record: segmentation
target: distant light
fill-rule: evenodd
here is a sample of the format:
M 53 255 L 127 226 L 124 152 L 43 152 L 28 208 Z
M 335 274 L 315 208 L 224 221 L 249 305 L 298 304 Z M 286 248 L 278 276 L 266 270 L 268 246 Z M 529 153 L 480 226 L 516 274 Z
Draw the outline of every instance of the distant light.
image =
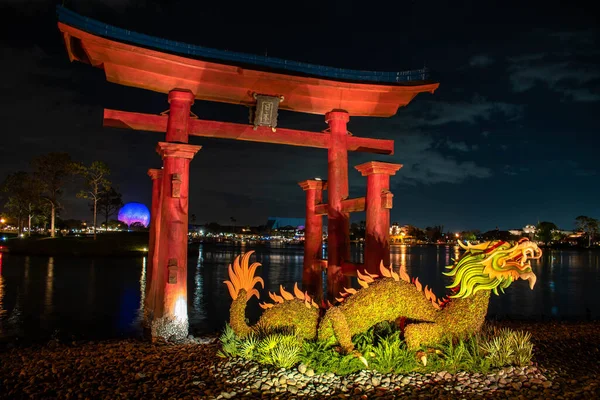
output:
M 0 223 L 4 224 L 6 221 L 4 218 L 1 218 L 0 221 Z
M 143 248 L 143 251 L 146 252 L 149 250 L 147 248 Z
M 4 235 L 2 238 L 3 241 L 6 241 L 7 239 L 6 235 L 5 237 Z
M 319 177 L 315 177 L 314 179 L 318 181 L 322 181 L 323 180 Z
M 458 238 L 459 237 L 459 233 L 455 233 L 455 237 Z
M 22 239 L 24 236 L 24 234 L 22 233 L 19 235 Z
M 204 233 L 203 229 L 202 231 L 201 229 L 199 232 L 200 235 L 203 235 Z
M 134 223 L 139 222 L 145 227 L 149 226 L 150 218 L 150 212 L 144 204 L 132 202 L 125 205 L 119 210 L 118 216 L 118 220 L 125 223 L 130 226 Z

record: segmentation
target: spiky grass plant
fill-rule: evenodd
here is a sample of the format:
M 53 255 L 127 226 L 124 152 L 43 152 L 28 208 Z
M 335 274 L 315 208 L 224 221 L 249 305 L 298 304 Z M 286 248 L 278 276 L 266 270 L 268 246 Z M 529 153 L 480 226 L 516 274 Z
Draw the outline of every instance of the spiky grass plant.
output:
M 442 352 L 444 356 L 445 365 L 448 371 L 455 372 L 459 370 L 464 369 L 465 365 L 465 359 L 470 359 L 472 354 L 468 351 L 468 347 L 463 340 L 459 340 L 455 345 L 450 339 Z
M 530 364 L 532 356 L 533 350 L 533 345 L 531 342 L 531 335 L 529 332 L 521 331 L 513 331 L 509 337 L 509 341 L 514 348 L 514 363 L 520 366 L 525 366 Z
M 240 353 L 240 347 L 242 343 L 242 339 L 238 338 L 231 326 L 227 323 L 225 326 L 224 330 L 219 339 L 223 347 L 217 353 L 218 356 L 223 358 L 232 357 L 237 357 Z
M 312 341 L 304 341 L 299 357 L 301 362 L 311 368 L 317 373 L 321 373 L 332 372 L 338 375 L 347 375 L 365 369 L 364 365 L 355 355 L 351 354 L 346 355 L 342 354 L 332 346 L 324 342 Z
M 379 337 L 379 342 L 373 348 L 374 357 L 370 363 L 372 368 L 382 373 L 398 372 L 406 372 L 412 370 L 416 367 L 416 361 L 414 352 L 408 350 L 405 344 L 400 337 L 400 332 L 396 331 L 387 336 L 383 337 Z
M 301 349 L 301 343 L 298 337 L 295 335 L 279 333 L 271 333 L 258 341 L 256 345 L 257 359 L 260 363 L 271 365 L 281 368 L 289 368 L 298 363 L 300 359 L 299 356 Z
M 511 365 L 526 366 L 531 362 L 533 346 L 531 342 L 531 336 L 528 332 L 518 331 L 513 331 L 507 328 L 503 328 L 496 332 L 495 336 L 485 341 L 481 344 L 481 348 L 493 367 L 501 367 Z
M 459 371 L 487 373 L 490 368 L 490 363 L 485 357 L 480 347 L 481 339 L 480 335 L 475 335 L 469 338 L 462 339 L 455 341 L 449 339 L 436 349 L 436 354 L 439 355 L 439 362 L 435 363 L 428 363 L 431 367 L 430 371 L 445 370 L 453 373 Z
M 242 340 L 239 346 L 238 345 L 239 355 L 246 360 L 254 360 L 257 355 L 257 350 L 259 341 L 256 335 L 252 333 Z

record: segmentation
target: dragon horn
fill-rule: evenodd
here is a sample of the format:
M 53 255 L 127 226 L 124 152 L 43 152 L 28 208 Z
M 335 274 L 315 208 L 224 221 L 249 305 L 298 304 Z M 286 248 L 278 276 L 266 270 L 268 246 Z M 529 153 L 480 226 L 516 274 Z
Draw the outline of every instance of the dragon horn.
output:
M 364 288 L 368 288 L 369 286 L 367 282 L 363 280 L 359 279 L 357 279 L 357 282 Z
M 378 278 L 379 276 L 375 274 L 372 274 L 366 270 L 365 271 L 364 270 L 365 274 L 374 279 Z
M 304 293 L 303 293 L 299 290 L 297 282 L 296 282 L 294 286 L 294 293 L 297 298 L 301 300 L 305 300 L 305 298 Z
M 233 285 L 230 281 L 224 281 L 224 282 L 227 286 L 229 293 L 233 300 L 234 300 L 237 298 L 237 294 L 238 294 Z
M 417 276 L 417 278 L 415 280 L 414 284 L 416 287 L 418 291 L 422 291 L 422 285 L 419 281 Z
M 252 296 L 256 296 L 258 300 L 259 298 L 260 300 L 260 295 L 257 289 L 253 288 L 250 292 L 248 292 L 246 297 L 248 301 Z
M 235 289 L 236 292 L 238 292 L 241 285 L 239 278 L 234 271 L 231 264 L 229 264 L 228 268 L 228 272 L 230 280 L 230 281 Z M 237 260 L 237 259 L 238 258 L 234 259 Z M 235 260 L 234 263 L 235 265 Z
M 374 280 L 370 274 L 367 274 L 369 273 L 365 271 L 366 274 L 362 274 L 358 269 L 357 271 L 357 275 L 360 281 L 361 280 L 362 280 L 367 283 L 372 283 Z
M 380 272 L 382 276 L 389 278 L 391 278 L 391 274 L 389 269 L 385 267 L 382 260 L 380 264 Z
M 400 270 L 400 277 L 403 281 L 410 282 L 410 278 L 406 271 L 406 267 L 405 265 L 401 265 Z
M 269 295 L 272 300 L 278 303 L 283 303 L 284 301 L 284 299 L 280 296 L 274 293 L 269 292 Z
M 294 298 L 292 294 L 286 291 L 285 290 L 281 284 L 280 286 L 280 292 L 282 296 L 285 300 L 293 300 Z

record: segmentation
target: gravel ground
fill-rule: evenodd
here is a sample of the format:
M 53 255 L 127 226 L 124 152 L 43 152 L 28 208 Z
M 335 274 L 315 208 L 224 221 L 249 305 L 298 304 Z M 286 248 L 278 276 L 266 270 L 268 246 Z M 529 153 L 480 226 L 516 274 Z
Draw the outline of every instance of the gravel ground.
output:
M 503 322 L 501 326 L 529 330 L 532 334 L 535 347 L 533 364 L 525 368 L 507 368 L 488 374 L 451 373 L 394 375 L 373 373 L 369 370 L 343 377 L 332 374 L 319 375 L 302 365 L 292 370 L 277 370 L 248 362 L 223 360 L 215 356 L 219 346 L 215 338 L 191 338 L 180 344 L 156 344 L 135 340 L 61 343 L 52 341 L 42 346 L 15 347 L 7 346 L 0 350 L 0 399 L 47 398 L 132 399 L 136 398 L 211 399 L 246 398 L 294 398 L 323 397 L 360 399 L 375 398 L 516 398 L 572 398 L 593 399 L 600 398 L 600 322 L 572 323 L 539 322 L 531 323 Z

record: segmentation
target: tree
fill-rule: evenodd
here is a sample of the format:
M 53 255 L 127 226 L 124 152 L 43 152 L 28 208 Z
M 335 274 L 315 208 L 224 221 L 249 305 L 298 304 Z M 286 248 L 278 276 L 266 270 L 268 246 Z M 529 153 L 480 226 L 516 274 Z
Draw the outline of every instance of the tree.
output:
M 441 226 L 427 227 L 425 229 L 425 234 L 429 242 L 435 243 L 442 238 L 443 228 L 442 224 Z
M 19 235 L 23 230 L 23 217 L 27 215 L 28 227 L 28 235 L 30 236 L 32 228 L 32 219 L 40 212 L 41 204 L 40 206 L 41 186 L 38 180 L 27 172 L 19 171 L 8 176 L 2 186 L 2 190 L 7 200 L 6 207 L 16 216 L 18 223 Z
M 105 229 L 109 227 L 109 217 L 117 213 L 118 210 L 123 206 L 122 195 L 116 191 L 114 187 L 111 186 L 108 190 L 103 191 L 97 204 L 97 213 L 104 216 Z
M 222 228 L 221 228 L 220 224 L 219 224 L 215 222 L 211 222 L 206 227 L 208 231 L 215 234 L 220 232 Z
M 477 240 L 477 234 L 473 231 L 462 231 L 459 235 L 460 239 L 464 241 L 469 241 L 471 242 Z
M 129 227 L 130 230 L 135 231 L 144 231 L 148 229 L 140 222 L 133 222 Z
M 32 160 L 32 166 L 34 171 L 34 175 L 39 182 L 41 188 L 42 198 L 51 206 L 51 226 L 50 231 L 51 237 L 55 237 L 55 227 L 56 213 L 60 206 L 59 200 L 66 180 L 74 174 L 77 168 L 75 164 L 68 153 L 49 153 L 49 154 L 37 157 Z
M 596 219 L 590 217 L 584 216 L 578 216 L 575 221 L 575 225 L 578 230 L 585 232 L 588 238 L 588 247 L 590 247 L 593 239 L 598 234 L 600 221 Z
M 86 188 L 78 193 L 76 197 L 91 200 L 91 205 L 93 212 L 93 235 L 95 241 L 96 239 L 97 217 L 97 212 L 98 204 L 104 192 L 108 191 L 111 186 L 111 182 L 107 179 L 110 174 L 110 170 L 106 164 L 100 161 L 95 161 L 88 167 L 81 165 L 78 172 L 80 174 L 84 177 Z
M 426 240 L 426 236 L 423 230 L 422 230 L 417 227 L 410 225 L 408 225 L 406 231 L 406 235 L 413 238 L 416 241 Z
M 108 223 L 107 228 L 114 229 L 123 229 L 127 227 L 128 226 L 120 221 L 113 219 L 111 219 Z
M 538 241 L 542 242 L 546 245 L 553 240 L 554 233 L 558 228 L 554 223 L 545 221 L 546 222 L 539 222 L 536 228 L 535 236 Z
M 66 229 L 70 231 L 73 230 L 78 230 L 82 229 L 83 225 L 83 221 L 75 219 L 68 219 L 63 221 L 62 221 L 61 225 Z

